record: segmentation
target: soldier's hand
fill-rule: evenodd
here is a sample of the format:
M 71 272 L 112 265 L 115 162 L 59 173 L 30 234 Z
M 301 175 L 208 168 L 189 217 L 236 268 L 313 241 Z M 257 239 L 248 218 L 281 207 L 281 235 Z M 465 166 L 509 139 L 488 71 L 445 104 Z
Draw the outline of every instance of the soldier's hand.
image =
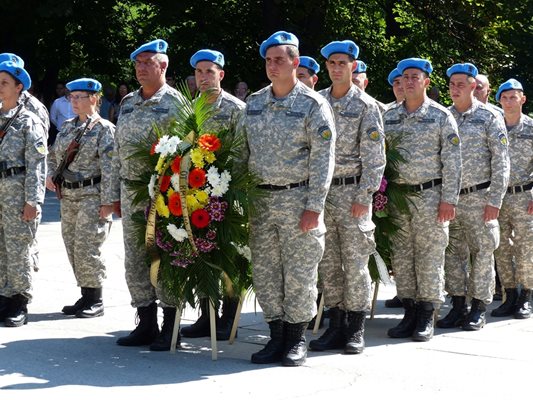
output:
M 121 202 L 119 201 L 115 201 L 117 202 L 113 202 L 112 206 L 113 208 L 113 212 L 116 216 L 120 218 L 122 216 L 121 213 Z
M 302 214 L 300 221 L 299 226 L 302 232 L 307 232 L 317 227 L 318 227 L 320 214 L 316 212 L 309 210 L 305 210 Z
M 102 219 L 107 219 L 113 212 L 113 205 L 109 204 L 110 205 L 101 205 L 99 211 L 99 218 Z
M 528 205 L 528 211 L 527 209 L 528 214 L 533 215 L 533 201 L 530 201 Z
M 40 206 L 38 205 L 34 207 L 27 203 L 25 203 L 24 206 L 22 213 L 22 220 L 26 222 L 32 221 L 33 220 L 40 214 L 41 210 Z
M 455 205 L 446 202 L 442 202 L 439 204 L 438 217 L 438 221 L 442 223 L 450 221 L 454 219 L 455 217 Z
M 46 188 L 54 192 L 56 191 L 55 184 L 53 182 L 51 177 L 47 177 L 46 180 Z
M 499 215 L 499 208 L 488 205 L 485 206 L 484 215 L 484 221 L 486 222 L 497 219 Z
M 353 203 L 351 209 L 351 213 L 352 217 L 356 218 L 365 216 L 369 211 L 369 207 L 366 205 L 358 203 Z

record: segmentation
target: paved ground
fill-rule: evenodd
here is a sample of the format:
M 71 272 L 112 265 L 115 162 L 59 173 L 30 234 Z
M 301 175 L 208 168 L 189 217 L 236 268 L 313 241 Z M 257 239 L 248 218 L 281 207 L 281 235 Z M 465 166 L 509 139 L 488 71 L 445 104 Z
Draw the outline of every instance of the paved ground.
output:
M 416 343 L 409 340 L 393 340 L 386 337 L 386 330 L 398 322 L 400 311 L 385 309 L 382 302 L 394 294 L 394 287 L 382 287 L 379 293 L 376 317 L 367 321 L 366 339 L 367 347 L 362 355 L 348 356 L 337 352 L 311 353 L 305 366 L 298 368 L 252 365 L 248 359 L 267 340 L 268 328 L 252 296 L 246 303 L 239 327 L 239 336 L 234 345 L 218 341 L 218 361 L 211 361 L 210 341 L 205 339 L 184 340 L 184 349 L 174 354 L 151 352 L 146 348 L 126 348 L 115 345 L 116 338 L 129 332 L 134 326 L 134 315 L 124 277 L 120 220 L 114 223 L 111 236 L 104 248 L 109 267 L 105 289 L 105 317 L 87 320 L 65 316 L 59 312 L 66 305 L 80 297 L 62 245 L 56 200 L 48 196 L 43 223 L 40 228 L 41 270 L 34 275 L 34 301 L 30 306 L 30 323 L 22 328 L 0 328 L 0 400 L 53 398 L 82 400 L 95 398 L 140 399 L 184 396 L 196 399 L 308 399 L 366 395 L 378 398 L 412 399 L 425 398 L 492 399 L 530 393 L 530 367 L 533 360 L 533 320 L 521 321 L 511 319 L 495 320 L 490 318 L 487 326 L 481 332 L 438 331 L 434 339 L 427 343 Z M 196 318 L 196 310 L 186 309 L 183 323 L 189 323 Z

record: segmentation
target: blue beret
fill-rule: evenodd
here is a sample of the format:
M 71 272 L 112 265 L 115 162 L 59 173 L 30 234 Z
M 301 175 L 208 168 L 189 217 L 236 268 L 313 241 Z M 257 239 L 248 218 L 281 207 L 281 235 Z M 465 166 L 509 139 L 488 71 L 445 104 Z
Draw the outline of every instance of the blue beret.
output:
M 496 97 L 496 101 L 500 102 L 500 97 L 502 93 L 502 92 L 510 90 L 518 90 L 523 91 L 523 87 L 521 83 L 515 79 L 510 79 L 500 85 L 495 97 Z
M 362 61 L 358 60 L 357 63 L 356 69 L 352 72 L 355 73 L 363 73 L 367 71 L 367 64 Z
M 101 83 L 94 79 L 88 78 L 81 78 L 67 83 L 66 86 L 69 91 L 78 91 L 99 92 L 102 87 Z
M 1 53 L 0 56 L 0 63 L 7 61 L 11 61 L 12 62 L 17 66 L 23 68 L 24 68 L 24 60 L 15 54 L 11 53 Z
M 316 60 L 311 57 L 305 56 L 300 56 L 299 58 L 300 62 L 299 67 L 304 67 L 312 71 L 316 74 L 320 71 L 320 67 Z
M 478 71 L 477 67 L 473 64 L 469 63 L 460 63 L 452 65 L 450 68 L 448 68 L 446 73 L 448 77 L 450 77 L 454 74 L 465 74 L 474 78 L 478 75 Z
M 278 31 L 273 34 L 261 44 L 259 51 L 262 58 L 266 58 L 266 53 L 267 49 L 274 46 L 283 45 L 292 45 L 298 47 L 299 45 L 299 41 L 297 37 L 293 34 L 288 32 L 282 31 Z
M 345 40 L 343 41 L 335 41 L 331 42 L 325 46 L 321 50 L 321 54 L 327 59 L 333 54 L 337 53 L 341 53 L 346 54 L 353 57 L 353 58 L 357 58 L 359 53 L 359 49 L 357 45 L 353 41 L 349 40 Z
M 196 64 L 201 61 L 209 61 L 214 63 L 218 65 L 223 69 L 225 61 L 223 54 L 214 50 L 204 49 L 196 52 L 190 59 L 190 63 L 193 68 L 196 68 Z
M 393 86 L 394 80 L 397 78 L 402 76 L 398 70 L 399 69 L 395 68 L 389 73 L 388 78 L 388 83 L 392 86 Z
M 21 82 L 23 86 L 23 90 L 28 90 L 31 86 L 31 79 L 28 73 L 24 68 L 19 66 L 11 61 L 8 61 L 0 63 L 0 72 L 5 72 L 9 74 L 16 79 Z
M 168 47 L 168 43 L 161 39 L 157 39 L 150 42 L 144 44 L 137 49 L 131 53 L 130 58 L 134 62 L 136 59 L 137 55 L 143 52 L 160 53 L 166 53 Z
M 417 58 L 409 58 L 401 61 L 397 64 L 397 69 L 400 74 L 403 74 L 404 70 L 410 68 L 415 68 L 420 70 L 430 75 L 433 70 L 432 66 L 429 60 L 425 59 Z

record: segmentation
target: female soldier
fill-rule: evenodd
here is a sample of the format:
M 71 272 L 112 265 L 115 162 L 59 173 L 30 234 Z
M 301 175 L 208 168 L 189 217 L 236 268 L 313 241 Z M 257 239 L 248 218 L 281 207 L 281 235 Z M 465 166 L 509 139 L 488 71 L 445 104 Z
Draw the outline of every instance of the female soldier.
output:
M 36 115 L 26 109 L 20 99 L 21 93 L 32 85 L 29 74 L 14 61 L 0 62 L 0 101 L 2 105 L 0 112 L 0 318 L 8 327 L 18 327 L 27 323 L 27 305 L 31 297 L 31 271 L 34 266 L 31 254 L 31 246 L 35 237 L 41 211 L 40 204 L 44 202 L 46 167 L 46 138 L 43 125 Z
M 110 197 L 111 161 L 114 142 L 114 124 L 100 117 L 96 110 L 100 97 L 101 84 L 94 79 L 82 78 L 70 82 L 66 85 L 70 92 L 69 98 L 74 112 L 77 116 L 65 122 L 49 152 L 47 188 L 56 192 L 60 200 L 62 234 L 69 260 L 82 295 L 73 305 L 63 307 L 62 312 L 67 315 L 74 315 L 80 318 L 90 318 L 103 315 L 102 284 L 105 277 L 105 266 L 101 254 L 101 248 L 108 235 L 111 224 L 112 203 L 114 199 Z

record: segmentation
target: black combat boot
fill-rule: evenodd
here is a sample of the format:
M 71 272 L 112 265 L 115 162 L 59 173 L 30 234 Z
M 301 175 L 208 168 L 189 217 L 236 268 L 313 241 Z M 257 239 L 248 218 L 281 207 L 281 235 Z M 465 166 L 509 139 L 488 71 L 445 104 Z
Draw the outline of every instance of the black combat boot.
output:
M 531 297 L 532 291 L 529 289 L 522 288 L 516 306 L 516 310 L 514 314 L 514 319 L 526 319 L 530 318 L 531 314 Z
M 270 330 L 270 340 L 263 349 L 251 355 L 251 362 L 257 364 L 266 364 L 280 362 L 283 358 L 285 346 L 285 326 L 282 320 L 275 320 L 268 323 Z
M 346 344 L 343 351 L 347 354 L 359 354 L 363 352 L 365 346 L 364 339 L 364 330 L 366 315 L 365 311 L 349 311 L 347 314 L 346 340 Z
M 316 322 L 316 316 L 317 318 L 318 312 L 317 315 L 315 315 L 309 323 L 307 329 L 312 330 L 313 330 Z M 319 324 L 319 329 L 323 327 L 324 323 L 325 316 L 326 314 L 325 310 L 323 310 Z M 318 294 L 316 305 L 317 303 L 317 310 L 319 309 L 322 296 L 322 292 Z
M 422 301 L 417 304 L 417 320 L 416 327 L 413 333 L 412 337 L 413 341 L 424 342 L 429 341 L 433 337 L 434 329 L 434 308 L 433 303 L 429 302 Z
M 310 349 L 316 351 L 320 351 L 345 348 L 344 347 L 346 343 L 345 329 L 346 321 L 345 323 L 346 316 L 346 312 L 337 307 L 329 308 L 329 320 L 330 318 L 329 326 L 320 338 L 310 341 L 309 346 Z
M 117 344 L 123 346 L 137 346 L 150 345 L 157 338 L 159 331 L 157 320 L 157 306 L 155 302 L 148 306 L 136 308 L 139 320 L 138 326 L 127 336 L 122 337 L 117 340 Z
M 411 337 L 415 329 L 417 320 L 416 317 L 416 305 L 413 299 L 406 298 L 401 300 L 405 311 L 404 316 L 401 322 L 395 327 L 388 330 L 388 336 L 392 338 L 406 338 Z
M 28 318 L 27 316 L 28 310 L 27 311 L 28 298 L 21 294 L 16 295 L 12 296 L 9 307 L 7 315 L 4 320 L 6 327 L 19 327 L 27 324 Z
M 470 311 L 465 318 L 465 320 L 462 326 L 462 329 L 468 331 L 477 331 L 484 327 L 486 320 L 486 306 L 480 299 L 473 298 Z
M 82 297 L 77 300 L 74 305 L 68 305 L 63 307 L 62 312 L 67 315 L 76 315 L 77 312 L 85 307 L 85 305 L 88 299 L 87 296 L 87 288 L 82 287 L 81 290 Z
M 210 329 L 209 306 L 209 298 L 203 298 L 199 300 L 201 314 L 197 321 L 194 324 L 181 328 L 181 335 L 184 337 L 194 338 L 203 337 L 210 337 Z M 215 318 L 218 324 L 218 312 Z
M 282 364 L 284 366 L 300 366 L 305 363 L 307 355 L 307 349 L 305 333 L 308 324 L 307 322 L 301 323 L 289 323 L 285 322 L 286 328 L 285 350 L 283 355 Z
M 104 315 L 104 309 L 102 297 L 102 288 L 85 288 L 85 302 L 82 308 L 77 311 L 75 315 L 78 318 L 92 318 L 102 316 Z
M 7 317 L 11 301 L 11 298 L 4 296 L 0 295 L 0 320 L 2 321 Z
M 452 307 L 448 314 L 443 318 L 437 321 L 436 326 L 442 329 L 449 329 L 461 326 L 468 311 L 466 304 L 466 296 L 452 296 Z
M 386 308 L 400 308 L 403 306 L 402 302 L 397 295 L 391 299 L 386 300 L 384 304 Z
M 172 335 L 177 311 L 175 307 L 163 307 L 163 321 L 160 333 L 154 342 L 150 346 L 150 350 L 155 351 L 169 351 L 171 347 Z M 181 339 L 179 332 L 178 334 L 177 343 L 176 347 L 179 348 Z
M 222 304 L 222 314 L 218 322 L 216 331 L 217 339 L 222 341 L 229 340 L 239 304 L 240 299 L 237 297 L 229 298 L 231 297 L 224 297 Z M 237 338 L 237 330 L 235 336 Z
M 495 309 L 491 310 L 491 316 L 496 317 L 501 317 L 512 316 L 516 310 L 516 304 L 518 297 L 518 292 L 517 288 L 513 288 L 507 289 L 506 287 L 505 291 L 506 297 L 504 302 L 500 306 Z

